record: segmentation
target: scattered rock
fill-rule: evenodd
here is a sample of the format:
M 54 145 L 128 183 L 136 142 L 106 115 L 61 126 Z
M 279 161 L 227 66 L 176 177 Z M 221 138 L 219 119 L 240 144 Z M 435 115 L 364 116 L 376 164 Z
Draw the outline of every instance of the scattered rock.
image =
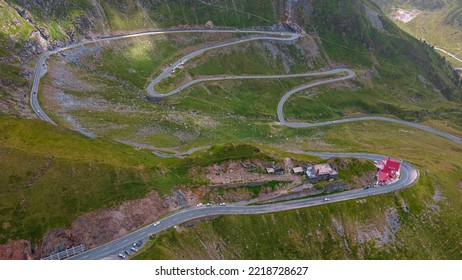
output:
M 385 31 L 385 30 L 377 12 L 373 10 L 366 5 L 364 5 L 366 15 L 373 27 L 381 31 Z
M 409 209 L 405 200 L 403 199 L 401 199 L 401 206 L 404 212 L 409 213 L 410 210 Z
M 124 202 L 116 208 L 108 209 L 104 209 L 81 216 L 74 221 L 69 229 L 57 229 L 49 231 L 44 238 L 39 244 L 36 251 L 35 258 L 41 258 L 74 246 L 85 244 L 87 248 L 91 248 L 113 240 L 154 221 L 160 216 L 176 209 L 176 205 L 171 205 L 167 204 L 165 199 L 161 197 L 155 192 L 152 192 L 143 198 Z
M 367 201 L 367 199 L 360 199 L 356 201 L 357 203 L 361 204 L 365 204 Z
M 438 189 L 436 189 L 433 197 L 433 200 L 435 203 L 439 203 L 444 197 L 442 196 L 442 192 Z
M 13 240 L 15 241 L 10 241 L 6 244 L 4 244 L 0 245 L 0 260 L 31 260 L 32 258 L 32 254 L 31 245 L 29 241 L 23 240 Z
M 334 217 L 332 220 L 332 224 L 333 224 L 338 234 L 342 237 L 346 236 L 345 235 L 345 232 L 343 226 L 340 224 L 338 222 Z
M 212 21 L 210 20 L 208 20 L 205 25 L 205 28 L 209 29 L 213 29 L 214 27 L 214 25 Z
M 420 82 L 426 85 L 427 83 L 428 85 L 428 82 L 425 78 L 424 76 L 420 75 L 418 75 L 418 78 Z
M 373 242 L 376 247 L 382 247 L 387 246 L 396 241 L 396 234 L 400 229 L 399 214 L 396 208 L 389 208 L 385 211 L 383 223 L 377 222 L 359 225 L 360 224 L 355 224 L 356 237 L 358 244 L 363 244 Z

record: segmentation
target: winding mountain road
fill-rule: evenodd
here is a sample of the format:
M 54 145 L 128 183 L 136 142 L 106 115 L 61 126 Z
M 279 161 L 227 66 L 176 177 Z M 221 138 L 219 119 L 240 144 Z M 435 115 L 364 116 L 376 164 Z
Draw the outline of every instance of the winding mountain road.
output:
M 154 89 L 157 84 L 170 75 L 172 71 L 189 59 L 201 55 L 206 51 L 245 42 L 260 40 L 268 40 L 284 42 L 294 42 L 302 36 L 292 32 L 277 32 L 250 30 L 221 30 L 199 29 L 194 29 L 190 30 L 164 30 L 144 32 L 134 34 L 106 37 L 85 41 L 51 51 L 48 51 L 41 55 L 36 65 L 33 83 L 31 91 L 30 100 L 31 107 L 40 119 L 57 125 L 43 110 L 38 101 L 38 91 L 41 77 L 47 72 L 46 60 L 50 55 L 74 48 L 97 42 L 117 40 L 141 36 L 182 33 L 224 33 L 251 34 L 252 36 L 231 41 L 208 46 L 185 55 L 170 66 L 151 82 L 147 88 L 147 91 L 151 96 L 160 98 L 169 96 L 178 93 L 182 90 L 195 84 L 208 81 L 215 81 L 241 79 L 273 79 L 316 76 L 330 75 L 345 72 L 345 76 L 327 79 L 300 86 L 286 93 L 279 102 L 277 108 L 277 114 L 280 123 L 288 127 L 297 128 L 304 128 L 324 126 L 338 123 L 342 123 L 358 121 L 383 121 L 397 123 L 426 131 L 443 137 L 459 144 L 462 144 L 462 139 L 448 133 L 423 125 L 391 118 L 378 116 L 369 116 L 341 119 L 314 123 L 298 122 L 294 123 L 286 121 L 283 115 L 283 107 L 286 101 L 294 94 L 312 87 L 350 79 L 355 77 L 355 73 L 350 69 L 344 68 L 334 69 L 322 72 L 316 72 L 296 74 L 278 75 L 261 75 L 227 76 L 227 75 L 203 78 L 190 81 L 173 90 L 165 94 L 157 93 Z
M 50 55 L 56 54 L 73 48 L 82 47 L 86 45 L 106 41 L 112 41 L 143 36 L 148 36 L 166 34 L 191 33 L 225 33 L 248 34 L 253 34 L 254 37 L 240 39 L 236 41 L 228 42 L 206 47 L 204 49 L 198 50 L 190 54 L 193 56 L 203 53 L 204 51 L 244 42 L 262 39 L 269 40 L 290 41 L 298 39 L 301 35 L 290 32 L 276 32 L 252 30 L 222 30 L 200 29 L 190 29 L 178 30 L 173 29 L 169 30 L 162 30 L 143 32 L 131 34 L 105 37 L 101 37 L 76 43 L 65 47 L 55 49 L 55 50 L 46 51 L 40 56 L 35 68 L 34 77 L 30 97 L 30 103 L 33 110 L 40 119 L 53 124 L 57 125 L 42 109 L 38 101 L 38 92 L 41 78 L 47 73 L 46 61 Z M 165 71 L 157 78 L 161 77 L 161 79 L 166 78 Z M 276 36 L 285 36 L 283 39 Z
M 152 235 L 190 220 L 208 216 L 219 215 L 249 215 L 271 213 L 315 206 L 342 201 L 362 198 L 391 192 L 403 189 L 410 186 L 415 183 L 419 175 L 418 171 L 410 164 L 406 162 L 402 162 L 401 167 L 401 176 L 398 181 L 385 187 L 374 187 L 367 189 L 361 189 L 332 194 L 321 197 L 314 197 L 296 200 L 286 201 L 272 204 L 254 205 L 247 205 L 241 202 L 228 205 L 224 207 L 219 206 L 205 207 L 197 207 L 187 208 L 172 214 L 160 220 L 160 224 L 156 226 L 154 223 L 133 232 L 120 238 L 72 257 L 69 259 L 80 260 L 117 259 L 117 255 L 132 247 L 132 244 L 140 240 L 145 240 Z M 305 153 L 317 156 L 322 158 L 339 157 L 352 157 L 379 161 L 386 156 L 381 155 L 361 153 L 310 153 Z
M 462 63 L 462 59 L 461 59 L 455 55 L 451 53 L 440 47 L 436 47 L 435 45 L 434 49 L 442 52 L 458 61 Z M 454 68 L 457 69 L 462 69 L 462 68 Z
M 380 116 L 367 116 L 341 119 L 314 123 L 298 122 L 294 123 L 286 121 L 283 114 L 283 107 L 286 101 L 294 94 L 309 88 L 331 83 L 347 80 L 355 77 L 355 73 L 351 69 L 345 68 L 338 68 L 321 72 L 314 72 L 297 74 L 275 75 L 254 75 L 232 76 L 227 75 L 201 78 L 190 81 L 166 93 L 159 93 L 155 91 L 155 85 L 159 83 L 170 75 L 179 65 L 183 64 L 188 60 L 196 56 L 203 54 L 205 51 L 248 41 L 259 40 L 294 41 L 300 37 L 293 33 L 279 33 L 278 35 L 289 37 L 276 38 L 264 36 L 260 37 L 254 37 L 207 47 L 191 53 L 179 59 L 175 62 L 152 81 L 147 88 L 147 91 L 151 96 L 161 98 L 173 95 L 193 85 L 201 82 L 242 79 L 275 79 L 301 77 L 323 76 L 343 73 L 347 73 L 345 76 L 316 81 L 296 88 L 286 93 L 280 100 L 277 107 L 277 115 L 280 123 L 288 127 L 297 128 L 309 128 L 330 125 L 338 123 L 342 123 L 360 121 L 383 121 L 396 123 L 408 126 L 435 134 L 462 145 L 462 139 L 448 133 L 432 128 L 428 126 L 411 122 Z
M 284 42 L 296 41 L 301 35 L 289 32 L 275 32 L 244 30 L 162 30 L 102 38 L 82 42 L 42 54 L 36 66 L 30 101 L 32 108 L 39 118 L 56 125 L 54 121 L 46 115 L 40 107 L 37 96 L 41 77 L 47 72 L 46 59 L 51 55 L 59 52 L 93 43 L 142 36 L 175 33 L 232 33 L 251 34 L 252 36 L 218 44 L 202 48 L 187 55 L 178 60 L 153 80 L 147 88 L 148 94 L 160 98 L 175 94 L 188 87 L 201 82 L 240 79 L 272 79 L 334 75 L 345 73 L 344 76 L 330 78 L 302 85 L 286 93 L 281 99 L 277 107 L 277 115 L 281 124 L 289 127 L 298 128 L 315 127 L 355 121 L 366 121 L 373 120 L 393 122 L 423 130 L 446 138 L 462 145 L 461 139 L 457 137 L 430 127 L 418 124 L 390 118 L 377 116 L 368 116 L 353 118 L 348 118 L 317 123 L 287 122 L 283 115 L 283 107 L 286 101 L 294 94 L 312 87 L 337 82 L 354 78 L 356 74 L 350 69 L 344 68 L 332 69 L 327 71 L 284 75 L 269 75 L 221 76 L 207 77 L 191 81 L 165 94 L 155 92 L 155 85 L 170 75 L 173 70 L 188 60 L 209 50 L 256 40 L 268 40 Z M 228 205 L 224 207 L 208 207 L 186 208 L 161 219 L 159 225 L 152 224 L 115 240 L 72 257 L 69 259 L 110 259 L 117 258 L 117 254 L 122 252 L 139 240 L 145 240 L 154 234 L 190 220 L 213 215 L 248 214 L 260 214 L 291 210 L 347 200 L 363 198 L 368 196 L 382 194 L 402 189 L 411 185 L 418 179 L 418 172 L 410 163 L 402 162 L 401 178 L 396 182 L 385 187 L 378 187 L 362 190 L 356 190 L 333 194 L 322 197 L 315 197 L 263 205 L 247 205 L 241 202 Z M 333 156 L 362 158 L 372 160 L 382 160 L 384 155 L 346 153 L 308 153 L 319 157 L 328 158 Z

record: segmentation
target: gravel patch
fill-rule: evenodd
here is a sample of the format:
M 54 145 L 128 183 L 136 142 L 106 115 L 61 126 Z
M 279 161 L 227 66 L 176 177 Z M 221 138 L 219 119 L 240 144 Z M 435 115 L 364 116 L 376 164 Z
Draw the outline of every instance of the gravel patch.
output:
M 377 12 L 369 8 L 368 6 L 364 5 L 365 9 L 366 15 L 372 25 L 372 26 L 381 31 L 385 31 L 382 22 L 379 17 Z
M 401 206 L 403 211 L 407 213 L 411 212 L 410 211 L 408 207 L 407 203 L 403 198 L 401 201 Z
M 69 115 L 65 115 L 65 117 L 66 121 L 70 123 L 72 125 L 73 129 L 86 136 L 90 138 L 96 138 L 96 135 L 85 128 L 76 120 L 71 116 Z
M 135 135 L 138 136 L 143 135 L 147 135 L 154 134 L 160 131 L 162 131 L 162 128 L 159 126 L 149 126 L 151 127 L 146 127 L 139 130 Z
M 438 189 L 437 188 L 433 197 L 433 201 L 436 203 L 438 203 L 443 199 L 445 198 L 442 196 L 442 192 Z
M 396 234 L 400 229 L 401 225 L 400 226 L 399 215 L 398 210 L 394 208 L 389 208 L 385 211 L 384 222 L 384 226 L 380 227 L 372 223 L 365 225 L 356 225 L 356 237 L 358 244 L 362 244 L 370 242 L 374 242 L 376 247 L 382 247 L 397 241 Z
M 339 223 L 338 222 L 334 217 L 332 220 L 332 223 L 336 229 L 337 233 L 341 236 L 343 237 L 345 236 L 345 232 L 343 226 Z

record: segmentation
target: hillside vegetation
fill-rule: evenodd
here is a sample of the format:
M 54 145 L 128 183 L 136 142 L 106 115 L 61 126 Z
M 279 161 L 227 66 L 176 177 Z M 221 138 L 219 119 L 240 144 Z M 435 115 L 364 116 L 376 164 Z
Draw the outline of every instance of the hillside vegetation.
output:
M 164 1 L 124 0 L 120 1 L 58 0 L 41 2 L 25 0 L 1 0 L 4 26 L 0 31 L 0 65 L 5 78 L 13 75 L 15 79 L 5 79 L 0 86 L 2 103 L 1 111 L 8 114 L 31 115 L 27 105 L 27 91 L 33 63 L 38 55 L 46 48 L 52 48 L 87 38 L 145 30 L 183 26 L 205 27 L 207 23 L 214 27 L 248 28 L 268 26 L 283 22 L 295 23 L 311 34 L 318 34 L 322 42 L 323 50 L 321 57 L 330 58 L 329 62 L 359 63 L 364 66 L 371 66 L 373 61 L 368 53 L 370 48 L 374 54 L 379 51 L 390 58 L 394 57 L 401 62 L 401 57 L 394 52 L 401 53 L 407 50 L 414 58 L 410 64 L 418 63 L 420 68 L 424 67 L 424 74 L 447 98 L 460 100 L 460 91 L 455 90 L 454 83 L 447 79 L 449 73 L 442 74 L 443 65 L 437 65 L 433 58 L 431 63 L 421 55 L 422 46 L 418 46 L 394 27 L 376 12 L 377 8 L 366 1 L 353 0 L 343 1 L 338 6 L 332 1 L 271 1 L 267 0 L 251 1 L 236 0 L 210 1 L 189 0 L 185 1 Z M 380 30 L 382 25 L 388 32 L 388 36 L 374 29 L 375 24 Z M 406 69 L 394 69 L 393 71 L 406 71 Z M 363 2 L 368 8 L 366 14 Z M 378 46 L 383 46 L 383 50 L 378 50 Z M 415 77 L 407 79 L 414 81 Z M 395 61 L 388 65 L 395 65 Z
M 284 93 L 298 85 L 329 77 L 210 82 L 196 85 L 176 95 L 160 100 L 145 99 L 145 87 L 166 66 L 188 52 L 221 40 L 233 40 L 238 35 L 196 34 L 150 36 L 91 45 L 85 51 L 79 50 L 65 51 L 66 57 L 53 57 L 49 63 L 52 70 L 44 79 L 44 95 L 40 95 L 41 100 L 57 122 L 72 129 L 84 128 L 94 133 L 129 143 L 136 143 L 157 148 L 173 148 L 182 150 L 227 141 L 254 140 L 272 142 L 277 138 L 285 139 L 289 135 L 305 135 L 310 132 L 278 128 L 279 134 L 274 131 L 277 103 Z M 313 122 L 357 115 L 386 115 L 417 122 L 438 123 L 443 130 L 451 131 L 460 129 L 460 102 L 461 94 L 460 81 L 448 65 L 428 46 L 412 38 L 379 13 L 377 7 L 368 2 L 352 1 L 336 5 L 328 1 L 292 4 L 295 10 L 308 6 L 306 18 L 289 12 L 292 25 L 301 25 L 308 34 L 293 45 L 258 41 L 210 51 L 186 63 L 185 68 L 171 75 L 157 86 L 157 91 L 166 92 L 190 80 L 201 76 L 301 73 L 342 65 L 351 67 L 358 73 L 358 78 L 344 85 L 319 87 L 296 95 L 285 105 L 284 112 L 288 120 Z M 72 75 L 74 82 L 73 86 L 63 80 Z M 278 30 L 291 27 L 272 26 Z M 92 87 L 85 85 L 89 80 Z
M 372 123 L 350 124 L 326 129 L 317 141 L 307 141 L 298 145 L 306 149 L 372 152 L 394 155 L 410 162 L 420 170 L 419 182 L 415 186 L 403 191 L 367 198 L 286 212 L 262 215 L 219 216 L 210 221 L 195 221 L 186 223 L 153 236 L 145 250 L 134 258 L 139 259 L 460 259 L 462 255 L 462 208 L 462 150 L 458 145 L 434 136 L 430 136 L 418 131 L 405 130 L 394 125 Z M 387 133 L 387 138 L 383 139 L 383 131 Z M 326 144 L 319 146 L 319 141 Z
M 54 228 L 66 228 L 79 215 L 102 208 L 114 206 L 126 200 L 142 197 L 149 191 L 168 191 L 171 184 L 165 184 L 165 189 L 161 188 L 156 174 L 167 161 L 162 162 L 147 151 L 137 151 L 130 147 L 105 139 L 92 140 L 65 129 L 42 124 L 38 121 L 18 120 L 0 117 L 0 164 L 2 172 L 0 172 L 0 213 L 2 224 L 0 231 L 0 242 L 4 243 L 13 239 L 26 239 L 34 243 L 40 240 L 47 231 Z
M 402 31 L 368 0 L 257 0 L 206 0 L 107 0 L 103 1 L 75 0 L 34 1 L 30 0 L 0 0 L 0 115 L 0 132 L 0 244 L 22 239 L 37 245 L 50 230 L 67 228 L 79 217 L 87 213 L 119 206 L 125 201 L 139 199 L 153 192 L 167 198 L 175 187 L 191 188 L 205 183 L 204 178 L 192 176 L 189 170 L 229 159 L 242 159 L 265 156 L 280 158 L 289 150 L 363 151 L 387 154 L 410 161 L 421 170 L 421 179 L 415 187 L 399 193 L 271 215 L 221 217 L 209 222 L 169 230 L 154 237 L 151 249 L 141 254 L 140 258 L 455 258 L 461 258 L 461 148 L 445 139 L 403 126 L 381 122 L 351 123 L 311 129 L 291 129 L 277 124 L 276 107 L 282 95 L 294 87 L 327 77 L 212 82 L 193 86 L 174 96 L 159 100 L 146 96 L 145 87 L 164 68 L 185 54 L 204 46 L 225 40 L 234 40 L 242 35 L 185 34 L 142 37 L 92 44 L 51 56 L 47 62 L 48 71 L 41 81 L 39 100 L 44 110 L 58 123 L 58 127 L 36 120 L 25 120 L 33 116 L 28 104 L 33 67 L 39 55 L 46 50 L 91 38 L 162 28 L 257 28 L 269 30 L 303 30 L 305 36 L 294 44 L 254 42 L 208 52 L 188 62 L 184 69 L 159 84 L 159 91 L 168 90 L 185 81 L 205 75 L 299 73 L 329 69 L 340 66 L 352 68 L 358 75 L 354 80 L 316 88 L 296 95 L 283 108 L 287 120 L 313 122 L 358 115 L 384 115 L 428 124 L 462 136 L 461 80 L 431 47 Z M 172 153 L 207 147 L 185 159 L 156 157 L 150 152 L 133 146 Z M 76 131 L 97 136 L 91 140 Z
M 141 150 L 106 139 L 89 139 L 75 132 L 49 125 L 40 125 L 39 121 L 22 120 L 0 117 L 0 171 L 0 215 L 2 222 L 0 229 L 0 243 L 5 243 L 9 240 L 21 239 L 30 240 L 34 246 L 47 231 L 56 228 L 66 228 L 78 217 L 85 213 L 101 209 L 114 207 L 125 201 L 142 198 L 149 192 L 154 192 L 160 195 L 171 195 L 171 188 L 183 185 L 194 187 L 205 183 L 203 176 L 190 174 L 189 169 L 202 167 L 228 160 L 268 158 L 251 145 L 216 145 L 205 151 L 196 153 L 185 159 L 170 158 L 164 159 L 155 156 L 147 150 Z
M 408 32 L 416 38 L 426 40 L 429 44 L 443 48 L 458 57 L 462 57 L 462 1 L 458 0 L 454 1 L 445 1 L 441 0 L 435 1 L 418 1 L 414 0 L 406 1 L 400 1 L 382 0 L 381 3 L 384 10 L 390 18 L 393 18 L 393 13 L 397 8 L 408 9 L 415 9 L 419 10 L 419 14 L 413 20 L 408 23 L 403 23 L 398 20 L 394 20 L 400 28 Z M 462 63 L 443 53 L 439 53 L 443 56 L 455 67 L 462 67 Z

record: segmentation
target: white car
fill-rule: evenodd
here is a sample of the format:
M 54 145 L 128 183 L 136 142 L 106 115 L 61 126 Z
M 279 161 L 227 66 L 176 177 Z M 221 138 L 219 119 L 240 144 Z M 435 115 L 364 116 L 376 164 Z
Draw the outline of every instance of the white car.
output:
M 121 259 L 125 259 L 126 257 L 126 255 L 120 253 L 119 255 L 118 253 L 118 257 Z
M 226 206 L 226 203 L 223 202 L 218 205 L 222 206 Z
M 324 198 L 324 201 L 330 201 L 330 199 L 328 198 Z
M 159 221 L 156 222 L 152 225 L 155 227 L 161 224 L 160 223 Z
M 204 206 L 203 205 L 202 203 L 199 203 L 195 206 L 200 207 Z

